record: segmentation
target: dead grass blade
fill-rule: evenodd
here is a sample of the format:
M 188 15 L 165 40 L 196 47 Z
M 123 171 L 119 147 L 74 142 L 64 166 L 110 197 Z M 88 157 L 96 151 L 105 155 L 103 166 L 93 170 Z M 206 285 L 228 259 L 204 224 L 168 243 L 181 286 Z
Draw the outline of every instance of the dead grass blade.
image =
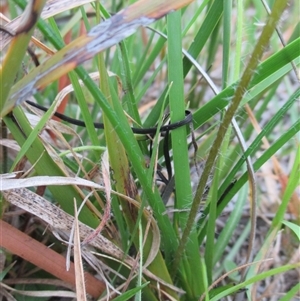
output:
M 90 243 L 101 231 L 108 220 L 110 215 L 110 201 L 108 201 L 108 197 L 110 200 L 110 193 L 112 192 L 127 200 L 132 204 L 139 208 L 140 204 L 136 201 L 123 195 L 121 195 L 111 190 L 109 180 L 109 174 L 108 174 L 105 181 L 107 182 L 104 187 L 91 181 L 86 180 L 81 178 L 63 177 L 58 177 L 40 176 L 23 179 L 14 179 L 0 178 L 2 182 L 2 187 L 0 187 L 0 191 L 15 189 L 14 191 L 18 191 L 22 193 L 28 194 L 30 192 L 22 188 L 28 187 L 56 185 L 76 185 L 88 187 L 96 189 L 103 191 L 106 191 L 107 198 L 107 202 L 104 216 L 97 230 L 90 233 L 81 238 L 84 239 L 83 244 Z M 153 260 L 156 256 L 160 246 L 160 234 L 159 229 L 155 220 L 150 212 L 144 209 L 144 213 L 147 219 L 151 221 L 151 223 L 153 234 L 152 247 L 148 257 L 145 262 L 145 267 L 149 265 Z M 49 224 L 53 226 L 59 223 L 53 222 Z M 35 215 L 39 216 L 40 212 L 36 212 Z M 44 202 L 49 203 L 48 201 L 44 200 Z M 9 190 L 5 193 L 9 194 Z M 34 194 L 33 198 L 37 195 Z M 108 169 L 106 173 L 109 173 Z M 103 168 L 104 175 L 105 172 Z
M 3 194 L 6 200 L 15 205 L 38 217 L 51 226 L 53 230 L 69 235 L 71 231 L 74 221 L 74 217 L 66 213 L 61 209 L 51 203 L 42 197 L 28 190 L 29 189 L 20 188 L 9 191 L 3 191 Z M 90 244 L 99 249 L 105 253 L 122 260 L 125 255 L 122 250 L 113 244 L 107 239 L 99 234 L 95 240 Z M 80 235 L 80 239 L 82 240 L 93 232 L 93 229 L 79 222 Z
M 100 52 L 116 44 L 134 33 L 138 27 L 148 25 L 157 19 L 162 17 L 169 12 L 179 8 L 193 1 L 191 0 L 170 0 L 160 1 L 140 0 L 132 5 L 113 16 L 100 24 L 95 26 L 86 34 L 81 36 L 59 51 L 26 76 L 13 87 L 11 91 L 10 98 L 5 104 L 1 114 L 2 118 L 13 109 L 13 107 L 22 103 L 27 98 L 31 96 L 32 92 L 41 89 L 61 76 L 69 72 L 85 61 L 90 59 Z
M 71 284 L 74 289 L 75 287 L 75 271 L 73 262 L 70 266 L 70 270 L 66 272 L 65 263 L 65 258 L 48 247 L 32 238 L 5 222 L 0 220 L 1 237 L 0 246 L 6 249 L 13 254 L 19 256 L 25 260 L 46 271 L 67 283 Z M 101 295 L 105 288 L 104 284 L 89 273 L 86 273 L 86 288 L 88 293 L 92 296 L 96 298 Z
M 56 291 L 36 291 L 22 290 L 18 290 L 11 287 L 5 284 L 0 282 L 0 286 L 2 289 L 6 289 L 8 291 L 12 291 L 10 292 L 25 296 L 40 297 L 57 297 L 72 298 L 76 297 L 76 294 L 72 292 L 68 291 L 54 290 Z
M 48 0 L 45 5 L 43 10 L 41 14 L 41 18 L 43 19 L 47 19 L 56 15 L 60 13 L 89 3 L 94 2 L 94 0 L 79 0 L 75 1 L 69 0 Z M 0 18 L 9 23 L 4 26 L 10 30 L 10 31 L 15 32 L 19 26 L 19 25 L 21 21 L 21 16 L 16 17 L 15 19 L 11 21 L 1 14 Z M 12 37 L 7 35 L 1 34 L 0 35 L 0 48 L 1 50 L 11 41 Z
M 88 187 L 97 189 L 103 191 L 104 187 L 91 181 L 86 180 L 81 178 L 63 177 L 59 176 L 52 177 L 48 176 L 39 176 L 22 179 L 8 179 L 4 178 L 4 180 L 0 175 L 2 186 L 0 187 L 0 191 L 8 190 L 12 189 L 30 187 L 52 185 L 58 186 L 69 185 L 75 185 Z
M 76 294 L 77 300 L 82 301 L 86 301 L 86 295 L 85 280 L 83 266 L 81 252 L 80 234 L 79 227 L 78 214 L 76 201 L 74 198 L 74 222 L 75 226 L 74 237 L 74 262 L 75 272 L 76 290 Z
M 54 16 L 60 13 L 89 3 L 94 2 L 94 0 L 75 0 L 77 1 L 69 0 L 52 0 L 50 1 L 48 0 L 45 5 L 44 9 L 42 12 L 41 17 L 44 19 Z
M 109 168 L 108 151 L 106 150 L 103 155 L 102 160 L 102 174 L 104 186 L 104 190 L 106 194 L 106 204 L 103 216 L 101 221 L 99 225 L 95 230 L 92 235 L 86 237 L 84 241 L 83 240 L 83 244 L 89 244 L 102 230 L 103 229 L 110 218 L 111 208 L 111 186 Z
M 5 199 L 12 204 L 17 206 L 38 217 L 51 226 L 52 230 L 62 234 L 62 237 L 69 237 L 74 221 L 74 217 L 68 214 L 42 197 L 25 188 L 20 188 L 1 192 Z M 90 245 L 100 250 L 104 253 L 110 255 L 112 259 L 116 259 L 124 264 L 128 267 L 131 268 L 135 266 L 135 260 L 127 255 L 119 248 L 114 244 L 99 233 L 97 237 L 90 242 Z M 147 269 L 143 268 L 143 273 L 150 278 L 179 293 L 184 293 L 184 291 L 164 281 L 156 276 Z M 80 222 L 79 223 L 80 239 L 83 240 L 94 232 L 95 230 Z

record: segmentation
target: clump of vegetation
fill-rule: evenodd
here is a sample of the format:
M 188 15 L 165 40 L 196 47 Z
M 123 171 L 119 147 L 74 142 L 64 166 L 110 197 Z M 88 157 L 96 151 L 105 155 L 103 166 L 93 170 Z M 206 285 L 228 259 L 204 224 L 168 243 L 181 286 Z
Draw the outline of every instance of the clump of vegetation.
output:
M 299 293 L 299 285 L 296 280 L 299 276 L 299 173 L 299 85 L 300 43 L 296 4 L 287 5 L 287 1 L 203 1 L 177 0 L 155 1 L 140 0 L 130 5 L 124 1 L 99 2 L 83 1 L 35 1 L 11 0 L 3 8 L 1 32 L 0 109 L 2 121 L 1 144 L 1 228 L 2 266 L 0 295 L 6 300 L 56 300 L 69 299 L 123 300 L 290 300 Z

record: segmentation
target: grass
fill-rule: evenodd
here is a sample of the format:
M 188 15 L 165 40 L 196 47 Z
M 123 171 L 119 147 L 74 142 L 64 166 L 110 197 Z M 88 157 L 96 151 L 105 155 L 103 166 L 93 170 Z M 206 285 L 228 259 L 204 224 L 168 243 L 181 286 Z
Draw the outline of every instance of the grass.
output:
M 299 107 L 299 27 L 296 23 L 298 4 L 287 5 L 287 1 L 223 1 L 179 1 L 152 2 L 144 0 L 130 5 L 123 1 L 107 3 L 94 2 L 74 7 L 72 2 L 65 1 L 63 12 L 38 0 L 31 9 L 39 18 L 16 30 L 10 22 L 0 33 L 3 37 L 0 110 L 2 119 L 1 201 L 2 256 L 4 260 L 1 293 L 3 297 L 19 300 L 26 298 L 50 300 L 52 296 L 85 299 L 87 294 L 98 300 L 226 300 L 292 300 L 298 296 L 297 283 L 284 279 L 292 279 L 299 269 L 297 262 L 299 222 Z M 16 17 L 27 6 L 24 0 L 11 0 L 4 9 L 8 18 Z M 42 65 L 36 66 L 26 49 L 32 34 L 43 46 L 29 45 Z M 54 117 L 56 110 L 84 122 L 84 127 Z M 44 112 L 24 104 L 27 98 L 50 109 Z M 193 113 L 192 123 L 181 122 L 189 117 L 186 110 Z M 71 273 L 64 266 L 64 253 Z M 180 124 L 166 130 L 166 124 Z M 104 124 L 104 129 L 96 127 L 95 122 Z M 151 128 L 152 132 L 140 130 Z

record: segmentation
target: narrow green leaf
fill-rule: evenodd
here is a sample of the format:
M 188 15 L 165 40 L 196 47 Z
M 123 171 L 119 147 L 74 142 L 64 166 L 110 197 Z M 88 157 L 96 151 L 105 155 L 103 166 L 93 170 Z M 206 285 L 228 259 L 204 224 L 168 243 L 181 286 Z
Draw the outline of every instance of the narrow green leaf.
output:
M 170 14 L 167 19 L 168 33 L 168 80 L 172 85 L 169 97 L 169 101 L 171 116 L 171 122 L 176 122 L 185 118 L 184 87 L 183 76 L 182 53 L 181 29 L 181 16 L 180 11 Z M 192 202 L 192 192 L 190 178 L 189 161 L 187 137 L 187 131 L 186 127 L 181 127 L 171 132 L 174 168 L 175 186 L 176 195 L 175 204 L 175 208 L 180 209 L 185 209 Z M 187 293 L 192 293 L 191 299 L 197 297 L 203 292 L 203 288 L 198 279 L 202 279 L 200 264 L 200 260 L 196 228 L 188 240 L 186 251 L 189 271 L 185 271 L 188 278 L 186 282 L 190 287 Z M 184 228 L 187 220 L 187 212 L 175 213 L 174 219 L 176 227 Z M 174 261 L 172 274 L 177 270 L 177 266 L 183 254 L 178 254 Z
M 279 227 L 283 220 L 284 219 L 284 215 L 287 209 L 287 207 L 292 196 L 296 189 L 299 185 L 300 179 L 300 146 L 298 146 L 298 147 L 293 166 L 284 194 L 282 198 L 282 201 L 279 206 L 273 219 L 271 228 Z M 300 126 L 298 126 L 298 131 L 300 131 Z
M 299 53 L 298 49 L 300 48 L 300 37 L 298 39 L 289 44 L 281 50 L 277 52 L 262 63 L 257 68 L 259 72 L 255 72 L 252 80 L 248 86 L 248 95 L 252 98 L 258 94 L 253 93 L 252 89 L 256 87 L 264 81 L 276 74 L 282 69 L 284 69 L 284 73 L 281 73 L 279 78 L 278 77 L 274 78 L 272 82 L 274 82 L 292 70 L 290 63 L 294 59 L 296 65 L 300 65 L 300 60 Z M 235 91 L 237 83 L 234 83 L 221 92 L 207 103 L 204 105 L 193 114 L 194 120 L 194 128 L 196 129 L 202 125 L 208 120 L 227 106 L 231 103 L 232 97 Z M 244 96 L 247 97 L 247 94 Z
M 298 283 L 287 292 L 285 294 L 282 298 L 277 301 L 289 301 L 293 300 L 292 298 L 297 295 L 298 292 L 299 294 L 300 288 L 300 283 Z
M 209 300 L 212 301 L 223 300 L 224 297 L 239 291 L 241 289 L 245 288 L 249 285 L 275 275 L 286 272 L 290 270 L 298 268 L 300 265 L 299 263 L 297 264 L 290 265 L 286 265 L 276 268 L 272 269 L 257 275 L 245 281 L 227 289 L 218 294 Z
M 149 284 L 149 282 L 147 282 L 142 285 L 135 288 L 129 290 L 123 293 L 119 296 L 113 299 L 113 301 L 124 301 L 128 300 L 134 296 Z
M 284 220 L 281 222 L 284 224 L 288 227 L 294 232 L 300 242 L 300 226 L 294 223 Z
M 14 83 L 17 74 L 20 69 L 21 64 L 24 56 L 27 50 L 28 45 L 37 22 L 41 12 L 45 3 L 45 0 L 37 0 L 35 1 L 30 1 L 27 6 L 26 10 L 22 16 L 22 21 L 21 19 L 20 25 L 16 31 L 15 36 L 12 40 L 10 44 L 9 48 L 4 58 L 0 71 L 0 81 L 1 85 L 0 102 L 0 113 L 4 107 L 11 88 Z
M 213 1 L 213 2 L 206 16 L 202 25 L 193 40 L 193 42 L 189 48 L 188 51 L 192 57 L 197 58 L 207 41 L 217 24 L 223 13 L 223 9 L 224 1 Z M 183 69 L 184 77 L 186 76 L 192 66 L 191 62 L 187 58 L 183 58 Z

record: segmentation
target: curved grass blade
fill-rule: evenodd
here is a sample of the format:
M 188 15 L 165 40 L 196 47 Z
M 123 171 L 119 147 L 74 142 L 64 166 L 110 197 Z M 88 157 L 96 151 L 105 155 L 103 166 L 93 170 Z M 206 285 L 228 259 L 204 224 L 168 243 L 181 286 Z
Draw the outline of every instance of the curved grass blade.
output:
M 21 65 L 24 56 L 27 50 L 28 45 L 35 27 L 37 21 L 44 5 L 45 1 L 41 0 L 36 0 L 29 3 L 23 15 L 21 25 L 17 29 L 11 43 L 9 48 L 4 58 L 4 60 L 0 68 L 0 81 L 1 85 L 0 102 L 0 110 L 1 112 L 6 101 Z
M 300 263 L 296 264 L 287 265 L 276 268 L 270 270 L 257 275 L 243 282 L 229 288 L 223 291 L 212 298 L 209 300 L 212 301 L 223 300 L 224 297 L 239 291 L 239 290 L 244 288 L 249 285 L 277 274 L 286 272 L 292 269 L 297 269 L 300 265 L 298 264 Z
M 263 50 L 269 41 L 282 12 L 288 2 L 277 0 L 274 5 L 273 10 L 254 49 L 253 53 L 238 85 L 231 103 L 224 116 L 224 118 L 217 134 L 217 137 L 209 153 L 208 159 L 207 159 L 203 173 L 199 182 L 194 200 L 190 212 L 188 220 L 175 256 L 174 267 L 178 267 L 179 259 L 182 255 L 195 221 L 196 214 L 200 204 L 201 198 L 205 189 L 206 182 L 213 167 L 220 148 L 220 146 L 223 141 L 224 137 L 237 109 L 241 102 L 245 92 L 245 90 L 248 86 L 257 67 L 260 59 L 263 53 Z
M 255 171 L 259 170 L 260 167 L 266 162 L 284 145 L 297 134 L 300 130 L 300 120 L 299 120 L 291 126 L 283 135 L 276 140 L 272 146 L 268 149 L 254 162 L 253 166 Z M 248 174 L 244 173 L 239 179 L 232 187 L 226 195 L 217 209 L 217 215 L 219 216 L 225 207 L 232 198 L 241 188 L 248 180 Z M 205 237 L 207 225 L 205 225 L 201 230 L 198 240 L 200 244 Z M 225 191 L 226 187 L 224 182 L 219 190 L 219 197 Z M 207 207 L 203 213 L 205 215 L 209 214 L 208 213 L 208 208 Z M 263 136 L 262 132 L 259 136 Z M 249 150 L 252 149 L 250 145 Z M 244 160 L 245 158 L 240 159 Z
M 177 9 L 193 1 L 191 0 L 168 0 L 163 2 L 157 1 L 142 0 L 137 2 L 98 25 L 92 28 L 87 34 L 80 37 L 56 53 L 49 59 L 34 70 L 15 85 L 10 93 L 8 102 L 6 102 L 1 114 L 2 117 L 12 110 L 14 106 L 21 104 L 25 99 L 34 93 L 39 89 L 41 89 L 56 79 L 72 70 L 85 61 L 90 59 L 98 53 L 109 47 L 114 45 L 135 32 L 138 27 L 148 25 L 166 14 L 171 10 Z
M 300 65 L 299 49 L 300 47 L 300 37 L 298 39 L 292 42 L 275 54 L 270 57 L 258 66 L 258 71 L 254 74 L 253 78 L 248 86 L 248 93 L 244 97 L 242 104 L 244 104 L 248 98 L 248 101 L 264 90 L 264 85 L 260 85 L 266 80 L 270 80 L 269 86 L 273 83 L 292 70 L 291 61 L 295 60 L 295 65 Z M 235 91 L 236 83 L 235 83 L 228 87 L 194 113 L 193 115 L 194 119 L 194 128 L 197 129 L 208 120 L 227 106 L 230 102 Z M 259 90 L 255 91 L 253 90 L 259 88 Z

